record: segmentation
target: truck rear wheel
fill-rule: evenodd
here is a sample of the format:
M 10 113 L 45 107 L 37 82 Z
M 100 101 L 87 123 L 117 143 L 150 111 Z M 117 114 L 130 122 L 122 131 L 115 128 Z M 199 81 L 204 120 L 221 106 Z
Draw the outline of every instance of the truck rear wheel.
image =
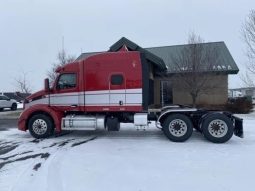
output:
M 191 121 L 187 116 L 180 114 L 173 114 L 169 116 L 168 116 L 166 120 L 163 123 L 163 130 L 164 134 L 168 137 L 169 140 L 176 142 L 183 142 L 190 138 L 191 134 L 192 136 L 193 129 L 193 125 Z
M 212 114 L 205 118 L 205 119 L 202 125 L 202 131 L 206 139 L 214 143 L 223 143 L 228 141 L 233 135 L 233 124 L 232 122 L 226 115 L 218 113 L 214 113 L 216 114 Z
M 30 134 L 34 137 L 38 139 L 41 138 L 46 138 L 52 135 L 54 131 L 54 127 L 51 118 L 43 114 L 39 114 L 32 116 L 28 123 L 28 127 Z

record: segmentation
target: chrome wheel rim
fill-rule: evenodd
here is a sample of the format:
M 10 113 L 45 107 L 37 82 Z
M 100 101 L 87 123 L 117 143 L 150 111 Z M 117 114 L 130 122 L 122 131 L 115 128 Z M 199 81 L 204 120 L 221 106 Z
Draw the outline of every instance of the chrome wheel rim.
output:
M 228 127 L 226 123 L 222 120 L 218 119 L 214 119 L 216 120 L 211 121 L 208 126 L 209 133 L 214 137 L 220 138 L 225 136 L 226 135 L 228 131 Z
M 169 131 L 172 135 L 176 137 L 180 137 L 185 135 L 187 131 L 187 125 L 183 120 L 179 119 L 175 119 L 171 121 L 169 125 Z
M 38 119 L 34 121 L 32 126 L 33 130 L 37 135 L 41 135 L 46 133 L 47 129 L 47 123 L 42 119 Z

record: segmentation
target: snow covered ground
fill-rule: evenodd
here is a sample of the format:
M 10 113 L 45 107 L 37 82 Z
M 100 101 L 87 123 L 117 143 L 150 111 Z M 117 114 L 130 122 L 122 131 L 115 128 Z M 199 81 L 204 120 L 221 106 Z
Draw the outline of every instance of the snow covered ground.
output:
M 198 133 L 194 132 L 191 138 L 186 143 L 176 143 L 168 141 L 160 130 L 152 127 L 145 131 L 137 131 L 130 127 L 123 129 L 119 132 L 106 132 L 102 131 L 90 132 L 74 132 L 58 137 L 42 140 L 36 140 L 32 138 L 28 132 L 22 132 L 12 128 L 8 131 L 0 131 L 0 191 L 28 191 L 32 190 L 43 191 L 68 191 L 121 190 L 134 191 L 163 190 L 203 191 L 228 190 L 232 191 L 239 190 L 254 190 L 255 156 L 255 113 L 248 115 L 240 115 L 244 120 L 244 126 L 245 138 L 241 139 L 234 136 L 230 141 L 224 144 L 214 144 L 207 141 Z

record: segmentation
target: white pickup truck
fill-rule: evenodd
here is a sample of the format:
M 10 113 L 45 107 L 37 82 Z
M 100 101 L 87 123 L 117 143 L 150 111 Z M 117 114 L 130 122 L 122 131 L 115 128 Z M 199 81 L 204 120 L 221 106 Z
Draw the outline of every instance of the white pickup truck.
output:
M 0 111 L 1 111 L 5 108 L 10 108 L 12 110 L 17 110 L 17 104 L 16 100 L 11 99 L 4 95 L 0 95 Z

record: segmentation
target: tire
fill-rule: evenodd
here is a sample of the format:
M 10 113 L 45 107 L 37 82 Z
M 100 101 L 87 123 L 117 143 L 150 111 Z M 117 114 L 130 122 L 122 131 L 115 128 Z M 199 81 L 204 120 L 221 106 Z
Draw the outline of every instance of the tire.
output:
M 193 132 L 193 125 L 191 121 L 186 115 L 180 114 L 171 114 L 173 115 L 169 115 L 165 121 L 163 123 L 163 131 L 167 138 L 172 141 L 175 142 L 183 142 L 190 138 Z
M 33 137 L 38 139 L 43 138 L 47 138 L 53 134 L 54 130 L 54 125 L 50 117 L 47 116 L 43 114 L 38 114 L 31 117 L 31 118 L 28 123 L 28 128 L 30 133 Z
M 15 103 L 13 103 L 11 107 L 12 112 L 13 111 L 17 110 L 17 104 Z
M 120 123 L 117 117 L 108 117 L 106 121 L 106 129 L 109 131 L 119 131 L 120 127 Z
M 210 141 L 214 143 L 224 143 L 228 141 L 233 135 L 234 130 L 233 128 L 233 124 L 232 122 L 226 115 L 218 113 L 214 113 L 216 114 L 212 114 L 205 118 L 205 119 L 202 125 L 202 133 L 203 133 L 205 138 Z

